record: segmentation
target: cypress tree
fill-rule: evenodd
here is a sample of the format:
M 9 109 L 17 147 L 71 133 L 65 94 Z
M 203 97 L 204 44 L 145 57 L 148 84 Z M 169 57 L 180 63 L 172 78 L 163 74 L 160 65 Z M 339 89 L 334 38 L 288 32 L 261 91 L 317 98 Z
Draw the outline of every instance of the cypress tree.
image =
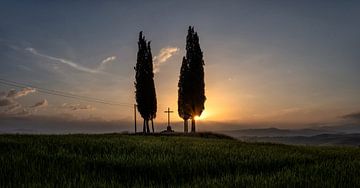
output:
M 144 120 L 143 127 L 143 133 L 150 133 L 149 125 L 149 121 L 153 122 L 152 123 L 152 129 L 154 133 L 153 119 L 157 118 L 156 117 L 157 105 L 155 87 L 154 81 L 153 64 L 150 43 L 149 41 L 148 44 L 146 40 L 142 33 L 141 31 L 139 34 L 137 61 L 135 69 L 136 73 L 135 78 L 136 79 L 135 84 L 136 91 L 135 91 L 138 110 Z
M 150 42 L 148 42 L 148 63 L 149 67 L 148 71 L 150 75 L 149 82 L 149 91 L 148 96 L 149 96 L 148 100 L 150 101 L 150 118 L 152 126 L 152 132 L 154 132 L 154 124 L 153 120 L 156 118 L 157 106 L 157 101 L 155 87 L 154 81 L 153 64 L 153 60 L 151 51 Z
M 179 80 L 178 87 L 178 113 L 180 117 L 184 120 L 184 132 L 187 133 L 188 131 L 188 119 L 192 118 L 191 117 L 191 112 L 189 106 L 189 99 L 188 95 L 186 95 L 185 91 L 186 86 L 184 85 L 187 83 L 186 79 L 188 79 L 188 64 L 185 57 L 183 57 L 182 65 L 181 67 Z
M 194 27 L 189 26 L 188 33 L 186 41 L 186 55 L 183 59 L 179 82 L 179 91 L 178 108 L 179 114 L 184 120 L 184 127 L 186 123 L 188 115 L 189 115 L 192 121 L 191 128 L 191 132 L 195 132 L 195 117 L 200 116 L 204 109 L 204 104 L 206 99 L 205 94 L 204 71 L 203 65 L 204 67 L 203 53 L 200 47 L 198 34 L 194 31 Z

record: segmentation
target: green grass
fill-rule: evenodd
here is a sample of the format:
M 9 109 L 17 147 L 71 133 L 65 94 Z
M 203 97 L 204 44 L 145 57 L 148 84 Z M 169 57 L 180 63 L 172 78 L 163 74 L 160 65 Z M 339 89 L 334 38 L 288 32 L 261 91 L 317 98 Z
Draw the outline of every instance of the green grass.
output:
M 224 187 L 244 186 L 249 187 L 360 187 L 360 149 L 347 147 L 318 147 L 255 143 L 246 143 L 231 139 L 202 135 L 202 137 L 168 136 L 151 136 L 108 134 L 104 135 L 0 135 L 0 187 L 88 187 L 151 186 L 155 187 L 164 186 L 182 186 L 201 187 L 205 186 Z

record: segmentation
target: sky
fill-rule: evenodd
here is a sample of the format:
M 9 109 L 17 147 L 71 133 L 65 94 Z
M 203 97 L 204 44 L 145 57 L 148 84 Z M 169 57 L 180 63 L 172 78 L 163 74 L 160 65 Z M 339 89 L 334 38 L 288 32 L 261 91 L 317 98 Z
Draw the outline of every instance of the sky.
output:
M 338 122 L 352 114 L 360 113 L 360 51 L 360 1 L 343 1 L 229 1 L 92 1 L 0 1 L 0 78 L 37 87 L 21 88 L 0 84 L 0 118 L 8 123 L 24 117 L 41 122 L 41 117 L 58 120 L 71 119 L 84 122 L 95 121 L 111 122 L 116 121 L 131 122 L 133 118 L 135 64 L 136 60 L 138 33 L 143 30 L 146 39 L 151 41 L 153 57 L 158 108 L 156 123 L 163 125 L 166 121 L 167 116 L 163 111 L 169 107 L 176 112 L 171 115 L 173 121 L 181 121 L 177 113 L 177 86 L 182 58 L 185 54 L 185 42 L 188 26 L 194 26 L 199 35 L 205 63 L 205 88 L 206 95 L 205 110 L 199 120 L 200 124 L 208 122 L 224 122 L 223 126 L 217 123 L 219 129 L 226 127 L 226 123 L 237 124 L 285 125 L 292 128 L 310 124 Z M 60 91 L 80 96 L 105 100 L 115 105 L 97 103 L 43 93 L 38 88 Z

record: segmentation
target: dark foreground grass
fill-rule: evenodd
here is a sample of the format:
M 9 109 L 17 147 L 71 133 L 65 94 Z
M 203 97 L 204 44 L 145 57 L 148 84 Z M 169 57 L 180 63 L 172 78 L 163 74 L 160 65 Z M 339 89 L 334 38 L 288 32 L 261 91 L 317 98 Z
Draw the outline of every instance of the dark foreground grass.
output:
M 0 135 L 0 187 L 110 187 L 133 186 L 145 187 L 174 186 L 187 186 L 196 187 L 205 186 L 228 187 L 240 186 L 253 187 L 360 187 L 360 148 L 291 146 L 274 144 L 246 143 L 224 138 L 207 138 L 176 136 L 150 136 L 108 134 L 106 135 L 60 135 L 56 136 L 36 135 Z

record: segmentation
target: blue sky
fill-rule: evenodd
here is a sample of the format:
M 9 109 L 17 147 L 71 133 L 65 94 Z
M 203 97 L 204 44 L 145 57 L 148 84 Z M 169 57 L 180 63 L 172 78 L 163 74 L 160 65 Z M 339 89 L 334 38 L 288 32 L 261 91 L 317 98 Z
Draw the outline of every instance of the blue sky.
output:
M 136 59 L 138 31 L 143 31 L 147 39 L 152 41 L 152 53 L 156 56 L 159 70 L 155 75 L 156 87 L 159 105 L 157 122 L 165 121 L 167 115 L 162 113 L 168 106 L 176 110 L 177 98 L 177 83 L 182 56 L 185 54 L 185 39 L 188 25 L 194 25 L 199 34 L 201 47 L 204 53 L 207 99 L 204 120 L 239 122 L 272 122 L 305 123 L 337 121 L 342 115 L 360 111 L 360 73 L 360 35 L 360 1 L 182 1 L 33 1 L 0 1 L 0 78 L 67 92 L 79 95 L 104 99 L 126 105 L 114 106 L 91 103 L 34 92 L 15 100 L 19 104 L 32 115 L 59 116 L 66 114 L 85 119 L 132 120 L 132 110 L 130 105 L 134 103 L 134 67 Z M 47 105 L 35 110 L 29 107 L 46 99 Z M 8 86 L 0 86 L 0 91 L 7 92 L 15 88 Z M 4 105 L 1 109 L 4 116 L 7 109 Z M 175 113 L 174 120 L 180 120 Z

